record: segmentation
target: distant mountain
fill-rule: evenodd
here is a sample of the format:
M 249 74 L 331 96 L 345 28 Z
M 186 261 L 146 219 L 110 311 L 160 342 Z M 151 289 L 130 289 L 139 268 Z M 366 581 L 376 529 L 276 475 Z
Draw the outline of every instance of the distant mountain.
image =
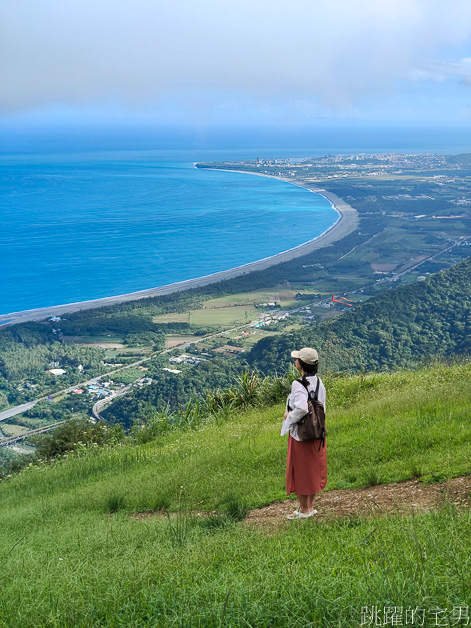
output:
M 292 333 L 263 339 L 256 344 L 246 358 L 249 364 L 265 373 L 283 372 L 291 361 L 290 350 L 304 346 L 313 346 L 319 349 L 323 367 L 330 370 L 373 371 L 407 367 L 428 358 L 470 354 L 471 350 L 471 258 L 462 262 L 423 281 L 396 288 L 359 305 L 339 318 Z

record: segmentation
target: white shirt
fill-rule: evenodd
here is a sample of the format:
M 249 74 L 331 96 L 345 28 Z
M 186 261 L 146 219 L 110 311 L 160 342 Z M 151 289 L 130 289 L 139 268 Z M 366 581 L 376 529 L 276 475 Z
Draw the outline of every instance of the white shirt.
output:
M 291 388 L 291 392 L 287 399 L 286 406 L 287 411 L 290 406 L 291 410 L 287 417 L 283 422 L 281 432 L 282 437 L 289 433 L 295 440 L 300 441 L 298 434 L 298 428 L 297 423 L 308 411 L 308 394 L 305 387 L 297 380 L 293 380 Z M 318 400 L 323 404 L 325 410 L 326 392 L 323 382 L 319 379 L 320 383 L 318 393 Z M 308 386 L 308 390 L 315 392 L 318 377 L 314 375 L 307 377 Z

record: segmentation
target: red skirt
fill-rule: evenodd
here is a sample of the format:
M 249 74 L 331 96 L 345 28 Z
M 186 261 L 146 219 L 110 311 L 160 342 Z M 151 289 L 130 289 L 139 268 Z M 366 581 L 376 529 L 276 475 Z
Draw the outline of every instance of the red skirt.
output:
M 286 478 L 286 486 L 287 494 L 294 492 L 298 495 L 313 495 L 323 490 L 327 483 L 327 464 L 326 445 L 319 450 L 319 441 L 313 441 L 308 442 L 294 440 L 290 433 L 288 441 Z

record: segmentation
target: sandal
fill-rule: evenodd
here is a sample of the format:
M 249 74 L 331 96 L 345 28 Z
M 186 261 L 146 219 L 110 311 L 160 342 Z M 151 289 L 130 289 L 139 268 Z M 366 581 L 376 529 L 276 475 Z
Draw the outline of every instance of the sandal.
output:
M 303 513 L 297 510 L 287 516 L 288 519 L 291 520 L 306 518 L 308 518 L 316 514 L 317 514 L 317 510 L 313 509 L 311 512 L 307 513 Z

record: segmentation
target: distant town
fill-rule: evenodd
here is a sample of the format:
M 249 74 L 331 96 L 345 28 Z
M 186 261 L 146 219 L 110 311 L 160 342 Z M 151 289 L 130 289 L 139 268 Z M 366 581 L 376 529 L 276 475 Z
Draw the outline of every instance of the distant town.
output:
M 389 153 L 387 154 L 329 155 L 303 159 L 261 159 L 238 161 L 227 161 L 212 163 L 197 163 L 196 168 L 240 169 L 249 172 L 253 171 L 263 174 L 269 174 L 274 176 L 308 178 L 314 177 L 319 180 L 368 176 L 373 177 L 387 174 L 400 175 L 408 173 L 413 173 L 417 175 L 421 173 L 440 172 L 449 168 L 451 159 L 445 155 L 426 154 L 408 155 Z M 432 181 L 445 183 L 455 180 L 455 176 L 439 173 L 427 177 Z M 453 170 L 464 170 L 469 167 L 469 163 L 461 163 L 452 161 Z

